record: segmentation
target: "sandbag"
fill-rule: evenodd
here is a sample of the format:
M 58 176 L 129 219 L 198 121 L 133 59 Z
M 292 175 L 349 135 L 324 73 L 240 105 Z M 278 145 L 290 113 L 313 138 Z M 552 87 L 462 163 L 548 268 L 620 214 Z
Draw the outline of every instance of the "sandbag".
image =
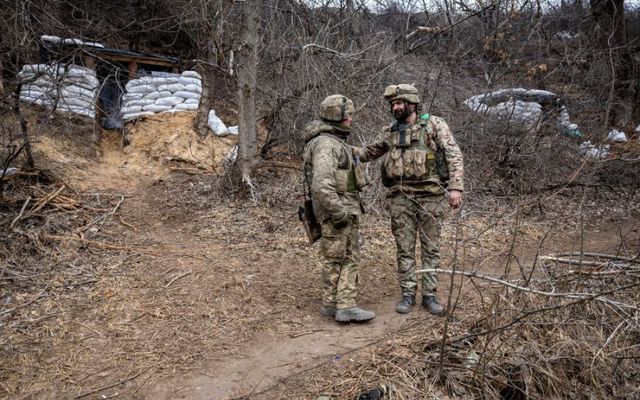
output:
M 189 91 L 178 91 L 173 94 L 173 95 L 177 97 L 180 97 L 186 100 L 187 99 L 195 100 L 199 102 L 201 96 L 200 94 Z
M 176 105 L 184 102 L 184 99 L 181 97 L 171 96 L 173 97 L 165 97 L 157 99 L 155 102 L 156 105 L 165 106 L 174 106 Z

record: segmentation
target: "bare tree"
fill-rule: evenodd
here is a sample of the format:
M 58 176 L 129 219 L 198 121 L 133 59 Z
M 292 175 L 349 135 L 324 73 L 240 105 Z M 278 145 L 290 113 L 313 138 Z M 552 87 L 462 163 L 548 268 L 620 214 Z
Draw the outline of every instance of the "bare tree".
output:
M 239 128 L 238 157 L 241 179 L 249 187 L 253 186 L 251 176 L 257 151 L 256 114 L 256 81 L 258 61 L 258 49 L 261 41 L 260 28 L 263 10 L 263 0 L 241 2 L 241 21 L 240 44 L 238 50 L 238 91 L 239 113 Z

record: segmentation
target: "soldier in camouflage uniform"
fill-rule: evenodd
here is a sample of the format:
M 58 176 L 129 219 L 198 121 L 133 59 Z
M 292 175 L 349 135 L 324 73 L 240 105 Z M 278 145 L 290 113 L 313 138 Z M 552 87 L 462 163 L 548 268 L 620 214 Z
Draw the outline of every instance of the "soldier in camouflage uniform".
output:
M 312 121 L 304 130 L 304 167 L 305 179 L 309 186 L 315 215 L 322 227 L 321 251 L 323 291 L 321 314 L 331 317 L 340 322 L 360 322 L 374 319 L 375 313 L 357 307 L 356 302 L 357 291 L 356 284 L 360 260 L 360 248 L 359 219 L 362 209 L 359 192 L 364 185 L 359 168 L 352 155 L 351 147 L 346 143 L 350 130 L 354 109 L 352 101 L 341 95 L 333 95 L 326 98 L 321 104 L 321 119 Z
M 382 141 L 363 148 L 353 148 L 353 154 L 363 161 L 370 161 L 384 155 L 382 170 L 383 184 L 389 188 L 388 196 L 392 230 L 397 246 L 397 265 L 402 297 L 395 308 L 398 313 L 408 313 L 415 304 L 417 286 L 415 253 L 416 235 L 420 238 L 422 269 L 438 269 L 440 262 L 439 243 L 442 222 L 446 212 L 444 199 L 446 194 L 452 209 L 461 206 L 463 187 L 463 156 L 446 122 L 441 118 L 427 114 L 420 115 L 420 99 L 416 87 L 406 84 L 387 86 L 383 97 L 389 102 L 396 121 L 384 130 Z M 439 315 L 445 311 L 436 298 L 438 276 L 434 273 L 422 273 L 422 304 L 431 314 Z

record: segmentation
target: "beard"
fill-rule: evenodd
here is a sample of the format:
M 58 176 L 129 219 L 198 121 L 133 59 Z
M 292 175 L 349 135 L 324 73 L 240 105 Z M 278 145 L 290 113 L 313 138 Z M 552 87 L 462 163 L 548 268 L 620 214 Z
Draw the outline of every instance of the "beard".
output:
M 415 111 L 415 106 L 408 104 L 405 103 L 404 107 L 395 111 L 393 111 L 393 114 L 395 118 L 399 123 L 404 122 L 407 118 L 409 116 Z

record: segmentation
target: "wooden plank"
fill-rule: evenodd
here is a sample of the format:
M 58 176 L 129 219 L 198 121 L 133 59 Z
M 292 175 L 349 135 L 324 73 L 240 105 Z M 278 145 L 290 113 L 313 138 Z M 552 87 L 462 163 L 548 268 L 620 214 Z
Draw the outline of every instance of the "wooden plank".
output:
M 99 58 L 108 60 L 113 61 L 122 61 L 127 62 L 134 61 L 140 64 L 145 64 L 163 66 L 176 66 L 179 62 L 164 61 L 164 60 L 135 56 L 129 56 L 112 54 L 108 54 L 100 53 Z

